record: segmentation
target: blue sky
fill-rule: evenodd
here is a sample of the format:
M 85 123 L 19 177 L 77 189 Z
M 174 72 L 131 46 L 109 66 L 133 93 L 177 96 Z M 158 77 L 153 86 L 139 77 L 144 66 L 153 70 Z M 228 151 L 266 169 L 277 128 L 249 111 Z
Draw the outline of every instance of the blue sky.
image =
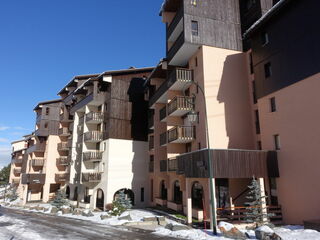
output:
M 12 0 L 8 1 L 0 1 L 0 80 L 1 84 L 0 105 L 0 167 L 10 162 L 10 142 L 17 139 L 33 130 L 35 117 L 33 109 L 37 102 L 58 98 L 57 93 L 74 75 L 94 73 L 99 73 L 107 70 L 127 68 L 131 66 L 142 67 L 155 65 L 165 54 L 165 28 L 158 15 L 162 0 L 126 0 L 120 1 L 98 0 L 57 0 L 53 1 L 35 0 Z

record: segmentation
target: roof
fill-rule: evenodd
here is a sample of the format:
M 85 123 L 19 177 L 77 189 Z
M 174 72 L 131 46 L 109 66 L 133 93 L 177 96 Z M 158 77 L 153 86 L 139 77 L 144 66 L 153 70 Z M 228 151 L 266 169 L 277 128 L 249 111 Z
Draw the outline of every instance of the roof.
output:
M 61 89 L 58 93 L 58 95 L 63 93 L 67 87 L 69 87 L 73 85 L 74 84 L 76 84 L 76 80 L 80 80 L 87 79 L 94 77 L 97 77 L 101 74 L 89 74 L 85 75 L 79 75 L 75 76 Z
M 270 9 L 259 19 L 243 34 L 243 38 L 245 39 L 246 38 L 252 34 L 263 25 L 267 22 L 275 15 L 281 10 L 283 10 L 286 5 L 293 0 L 281 0 L 277 3 Z
M 11 144 L 17 143 L 20 142 L 24 142 L 26 140 L 24 139 L 19 139 L 21 140 L 16 140 L 11 142 Z
M 45 105 L 55 103 L 60 102 L 63 100 L 61 99 L 57 99 L 48 101 L 39 102 L 35 108 L 33 109 L 36 110 L 38 109 L 41 108 L 41 105 Z

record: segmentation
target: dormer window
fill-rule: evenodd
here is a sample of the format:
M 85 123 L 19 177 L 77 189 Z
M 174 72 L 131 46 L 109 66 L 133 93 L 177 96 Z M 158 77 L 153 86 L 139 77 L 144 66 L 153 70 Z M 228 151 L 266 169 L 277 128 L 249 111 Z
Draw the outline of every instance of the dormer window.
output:
M 198 21 L 191 21 L 191 26 L 192 36 L 198 36 L 198 29 L 199 29 L 198 25 Z

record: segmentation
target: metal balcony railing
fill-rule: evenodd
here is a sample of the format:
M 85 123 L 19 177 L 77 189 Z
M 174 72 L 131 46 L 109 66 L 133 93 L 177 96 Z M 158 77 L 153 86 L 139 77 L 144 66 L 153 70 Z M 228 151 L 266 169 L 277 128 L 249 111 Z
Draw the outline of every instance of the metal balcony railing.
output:
M 58 131 L 58 133 L 60 136 L 63 135 L 67 136 L 71 134 L 70 133 L 68 127 L 62 127 L 64 128 L 60 128 Z
M 194 110 L 194 98 L 192 97 L 177 96 L 168 103 L 168 115 L 179 116 L 181 116 L 185 114 L 190 111 Z
M 62 143 L 58 143 L 57 148 L 58 151 L 65 151 L 69 150 L 70 146 L 71 147 L 69 142 L 60 142 Z
M 177 159 L 175 158 L 172 158 L 168 159 L 168 171 L 177 171 Z
M 71 160 L 71 158 L 69 157 L 60 157 L 56 159 L 57 163 L 57 165 L 64 166 L 66 166 L 70 164 Z

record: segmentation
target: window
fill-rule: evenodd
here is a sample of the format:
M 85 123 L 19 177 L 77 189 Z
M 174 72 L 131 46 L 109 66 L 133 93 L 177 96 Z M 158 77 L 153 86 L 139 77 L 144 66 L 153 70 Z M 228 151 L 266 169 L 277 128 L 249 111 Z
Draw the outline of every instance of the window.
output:
M 141 202 L 144 202 L 144 188 L 142 187 L 140 191 L 141 195 L 140 198 Z
M 46 107 L 45 111 L 46 115 L 49 115 L 50 111 L 50 108 L 48 107 Z
M 274 135 L 274 140 L 275 150 L 280 150 L 280 136 L 278 135 Z
M 253 99 L 253 103 L 256 104 L 257 103 L 256 90 L 256 85 L 254 80 L 252 83 L 252 89 Z
M 268 44 L 269 42 L 269 37 L 268 33 L 264 32 L 261 34 L 261 42 L 262 46 L 264 46 Z
M 273 98 L 270 98 L 270 106 L 271 112 L 276 112 L 276 106 L 275 97 L 271 97 Z
M 201 143 L 199 141 L 198 146 L 199 151 L 201 148 Z
M 256 2 L 256 0 L 247 0 L 246 5 L 247 10 L 248 10 L 254 6 Z
M 191 21 L 191 26 L 192 36 L 198 36 L 198 22 L 196 21 Z
M 250 63 L 250 73 L 253 74 L 254 72 L 253 61 L 253 57 L 251 52 L 249 57 Z
M 260 125 L 259 118 L 259 114 L 258 110 L 255 110 L 255 118 L 256 122 L 255 120 L 256 130 L 256 134 L 260 134 Z
M 261 141 L 258 141 L 257 144 L 257 148 L 258 150 L 262 150 L 262 146 Z
M 44 125 L 44 128 L 48 128 L 48 124 L 47 121 Z
M 195 58 L 195 67 L 199 66 L 198 65 L 198 60 L 196 56 Z
M 269 62 L 265 64 L 264 67 L 265 73 L 265 77 L 268 78 L 272 75 L 271 63 Z

